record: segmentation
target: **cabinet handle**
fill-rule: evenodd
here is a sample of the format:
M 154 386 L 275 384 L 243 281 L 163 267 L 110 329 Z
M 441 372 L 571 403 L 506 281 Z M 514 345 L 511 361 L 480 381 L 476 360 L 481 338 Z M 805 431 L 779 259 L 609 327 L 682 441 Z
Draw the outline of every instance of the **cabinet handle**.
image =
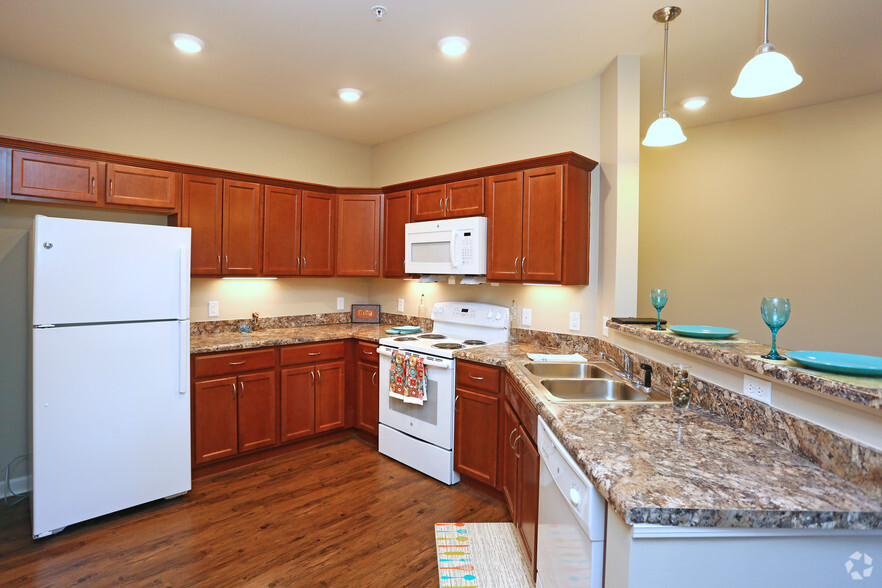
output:
M 512 441 L 512 436 L 517 432 L 517 428 L 514 428 L 511 432 L 509 436 L 509 443 L 510 447 L 514 450 L 515 449 L 513 439 Z
M 297 259 L 297 271 L 299 272 L 300 270 L 301 260 L 299 256 Z
M 228 254 L 224 256 L 225 263 L 225 267 L 228 268 L 229 268 Z
M 109 181 L 109 186 L 110 196 L 113 196 L 113 181 L 111 178 Z
M 526 256 L 521 259 L 521 272 L 523 278 L 525 259 L 526 261 Z
M 244 393 L 245 389 L 244 381 L 240 381 L 239 383 L 240 389 L 240 397 L 244 397 Z
M 96 181 L 95 177 L 93 177 L 92 176 L 89 190 L 89 194 L 94 194 L 95 185 Z
M 321 384 L 321 372 L 320 370 L 316 370 L 317 378 L 319 384 Z
M 241 365 L 245 364 L 247 360 L 242 360 L 244 361 L 234 362 L 230 362 L 229 365 L 232 366 L 237 365 Z
M 231 384 L 233 392 L 233 398 L 235 398 L 237 391 L 236 384 L 234 383 L 232 384 Z
M 310 373 L 311 377 L 311 383 L 314 384 L 315 382 L 315 373 L 311 371 Z
M 514 261 L 514 266 L 516 274 L 518 271 L 518 264 L 520 257 L 516 257 Z
M 470 379 L 477 380 L 481 381 L 484 380 L 484 377 L 480 377 L 476 376 L 470 374 L 469 377 Z
M 321 355 L 321 352 L 308 352 L 308 355 L 311 356 L 316 356 Z
M 302 257 L 302 267 L 304 271 L 306 269 L 307 261 L 305 257 Z
M 217 266 L 220 270 L 221 264 L 221 256 L 222 255 L 218 254 L 217 259 Z
M 442 216 L 444 213 L 444 208 L 443 201 L 444 203 L 444 198 L 442 197 L 443 198 L 439 198 L 439 208 L 442 213 Z
M 362 350 L 362 353 L 366 355 L 374 355 L 374 353 L 369 351 L 366 351 Z
M 448 195 L 445 199 L 445 217 L 450 211 L 450 206 L 449 202 L 450 198 Z
M 520 459 L 521 456 L 520 455 L 517 451 L 516 446 L 518 442 L 521 439 L 521 435 L 517 435 L 519 436 L 515 439 L 513 449 L 517 458 Z
M 378 373 L 376 372 L 375 371 L 372 375 L 372 384 L 374 384 L 374 386 L 377 382 L 376 381 Z

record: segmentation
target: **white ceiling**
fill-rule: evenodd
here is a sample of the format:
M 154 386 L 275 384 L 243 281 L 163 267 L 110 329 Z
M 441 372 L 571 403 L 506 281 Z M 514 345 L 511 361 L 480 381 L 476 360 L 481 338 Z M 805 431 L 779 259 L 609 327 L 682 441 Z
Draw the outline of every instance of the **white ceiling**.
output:
M 123 86 L 314 131 L 371 145 L 600 74 L 617 53 L 641 55 L 641 116 L 644 130 L 660 111 L 663 27 L 651 19 L 661 0 L 177 0 L 0 0 L 0 56 Z M 668 108 L 685 128 L 882 91 L 882 0 L 771 0 L 770 40 L 792 60 L 805 81 L 795 90 L 776 96 L 745 101 L 728 95 L 741 68 L 762 41 L 762 0 L 685 0 L 678 3 L 684 13 L 670 25 Z M 191 57 L 174 50 L 168 37 L 177 31 L 195 35 L 206 41 L 206 51 Z M 452 35 L 468 37 L 472 45 L 467 55 L 453 60 L 436 49 L 439 38 Z M 681 99 L 694 95 L 709 95 L 712 101 L 701 111 L 689 112 L 678 106 Z M 343 104 L 335 94 L 343 86 L 363 89 L 365 98 L 354 104 Z M 375 3 L 389 7 L 386 17 L 378 23 L 369 11 Z

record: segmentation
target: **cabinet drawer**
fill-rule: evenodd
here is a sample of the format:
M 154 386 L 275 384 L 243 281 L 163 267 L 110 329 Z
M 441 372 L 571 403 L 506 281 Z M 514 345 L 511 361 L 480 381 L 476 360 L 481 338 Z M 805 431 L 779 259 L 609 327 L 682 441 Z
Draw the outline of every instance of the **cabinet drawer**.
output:
M 456 385 L 489 392 L 499 394 L 499 369 L 495 367 L 474 363 L 457 360 L 456 365 Z
M 323 343 L 307 344 L 286 347 L 281 349 L 281 365 L 285 366 L 291 365 L 320 362 L 339 359 L 343 359 L 345 352 L 345 341 L 332 341 Z
M 504 379 L 503 390 L 507 401 L 523 425 L 524 429 L 535 443 L 537 437 L 538 417 L 538 412 L 515 381 L 507 373 Z
M 197 356 L 194 361 L 194 377 L 198 379 L 211 376 L 248 372 L 259 369 L 274 368 L 274 349 L 265 349 L 253 351 L 244 351 Z
M 377 348 L 376 344 L 360 341 L 358 341 L 356 345 L 356 359 L 359 361 L 376 364 L 378 363 Z

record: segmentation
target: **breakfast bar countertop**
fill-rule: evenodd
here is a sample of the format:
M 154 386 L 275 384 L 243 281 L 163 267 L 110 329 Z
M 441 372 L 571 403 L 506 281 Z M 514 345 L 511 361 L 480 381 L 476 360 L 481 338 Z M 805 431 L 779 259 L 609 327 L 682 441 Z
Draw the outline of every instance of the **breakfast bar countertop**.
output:
M 696 406 L 680 411 L 667 404 L 555 404 L 521 372 L 517 362 L 527 359 L 526 353 L 561 353 L 560 349 L 525 343 L 502 343 L 455 351 L 455 358 L 499 366 L 511 375 L 573 458 L 618 515 L 628 524 L 650 523 L 669 526 L 801 529 L 882 529 L 882 502 L 852 483 L 779 446 Z M 267 329 L 247 334 L 234 333 L 200 334 L 191 336 L 191 353 L 226 351 L 350 338 L 376 342 L 390 325 L 338 324 Z

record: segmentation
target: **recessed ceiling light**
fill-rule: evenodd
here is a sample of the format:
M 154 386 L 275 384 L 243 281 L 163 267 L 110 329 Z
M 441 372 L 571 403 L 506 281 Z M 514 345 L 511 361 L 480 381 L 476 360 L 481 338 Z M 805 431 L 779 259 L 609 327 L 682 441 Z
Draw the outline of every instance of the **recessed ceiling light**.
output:
M 704 106 L 708 102 L 709 98 L 704 96 L 695 96 L 683 100 L 681 104 L 684 108 L 692 110 L 693 109 L 698 109 Z
M 203 50 L 205 46 L 204 41 L 192 35 L 180 33 L 171 35 L 171 38 L 176 48 L 187 53 L 197 53 Z
M 354 102 L 358 100 L 362 97 L 362 91 L 354 88 L 342 88 L 337 91 L 338 96 L 343 100 L 347 102 Z
M 451 56 L 458 56 L 464 54 L 469 47 L 470 43 L 467 39 L 460 37 L 447 37 L 442 39 L 438 43 L 438 48 L 445 54 Z

